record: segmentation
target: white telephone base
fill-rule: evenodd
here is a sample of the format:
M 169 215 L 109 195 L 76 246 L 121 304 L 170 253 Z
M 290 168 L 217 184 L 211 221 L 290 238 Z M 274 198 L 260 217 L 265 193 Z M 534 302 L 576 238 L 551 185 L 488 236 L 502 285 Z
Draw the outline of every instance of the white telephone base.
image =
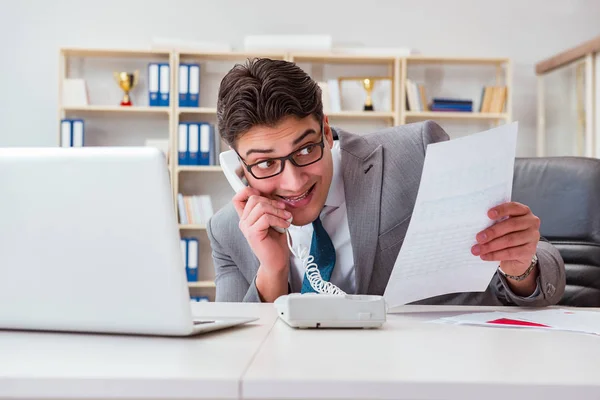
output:
M 336 295 L 309 293 L 304 294 L 294 293 L 279 297 L 274 303 L 280 318 L 290 326 L 296 328 L 380 328 L 386 320 L 386 307 L 383 296 L 367 295 Z

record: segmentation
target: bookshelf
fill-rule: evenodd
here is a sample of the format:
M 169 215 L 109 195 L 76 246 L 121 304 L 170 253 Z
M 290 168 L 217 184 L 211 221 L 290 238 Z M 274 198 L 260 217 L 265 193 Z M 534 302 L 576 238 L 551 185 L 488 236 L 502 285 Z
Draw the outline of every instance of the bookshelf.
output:
M 58 120 L 65 118 L 82 118 L 86 123 L 86 145 L 148 145 L 145 141 L 147 134 L 152 139 L 160 139 L 166 142 L 174 204 L 177 209 L 177 194 L 191 195 L 210 194 L 214 212 L 229 202 L 234 193 L 224 177 L 220 166 L 178 165 L 178 127 L 180 123 L 206 122 L 215 126 L 215 137 L 219 138 L 216 126 L 216 101 L 220 81 L 235 63 L 241 63 L 252 56 L 294 61 L 317 81 L 339 80 L 342 100 L 340 111 L 326 112 L 331 124 L 353 132 L 361 133 L 427 119 L 435 120 L 443 124 L 447 121 L 462 122 L 472 121 L 496 124 L 511 121 L 512 82 L 510 60 L 503 58 L 473 58 L 417 56 L 398 57 L 388 56 L 367 56 L 333 53 L 270 53 L 163 51 L 132 49 L 105 49 L 61 48 L 59 60 Z M 505 109 L 502 113 L 407 111 L 406 82 L 413 68 L 442 68 L 447 66 L 492 68 L 495 82 L 505 84 L 509 89 Z M 204 224 L 179 224 L 180 236 L 198 238 L 200 255 L 199 260 L 198 281 L 189 282 L 190 292 L 214 298 L 214 271 L 210 246 Z M 161 107 L 149 106 L 147 74 L 149 62 L 168 63 L 170 71 L 169 82 L 170 105 Z M 179 63 L 196 63 L 200 65 L 199 107 L 180 107 L 178 97 Z M 89 105 L 66 105 L 62 104 L 64 80 L 68 77 L 85 79 L 90 97 Z M 129 107 L 119 106 L 122 93 L 111 75 L 113 71 L 129 71 L 140 70 L 140 82 L 131 94 L 134 105 Z M 358 78 L 366 76 L 382 79 L 377 106 L 373 112 L 362 110 L 365 92 Z M 225 150 L 227 145 L 217 138 L 216 153 Z M 61 139 L 59 122 L 58 143 Z
M 470 76 L 479 75 L 481 87 L 486 86 L 506 86 L 506 97 L 504 102 L 501 106 L 501 112 L 481 112 L 477 106 L 483 102 L 483 92 L 478 99 L 476 93 L 465 97 L 473 99 L 473 110 L 469 112 L 437 111 L 411 111 L 406 108 L 406 97 L 403 97 L 400 111 L 402 124 L 428 119 L 436 120 L 443 125 L 446 120 L 467 122 L 472 121 L 484 121 L 495 125 L 512 122 L 512 63 L 510 59 L 506 58 L 447 57 L 441 57 L 417 55 L 407 56 L 402 60 L 400 89 L 401 93 L 406 93 L 410 73 L 421 69 L 425 69 L 424 77 L 428 75 L 428 71 L 434 71 L 434 75 L 445 77 L 442 71 L 447 68 L 453 68 L 456 75 L 461 79 L 454 79 L 459 82 L 474 81 Z M 461 93 L 459 89 L 442 87 L 437 90 L 443 95 L 444 90 L 457 93 Z M 430 85 L 425 85 L 428 91 Z

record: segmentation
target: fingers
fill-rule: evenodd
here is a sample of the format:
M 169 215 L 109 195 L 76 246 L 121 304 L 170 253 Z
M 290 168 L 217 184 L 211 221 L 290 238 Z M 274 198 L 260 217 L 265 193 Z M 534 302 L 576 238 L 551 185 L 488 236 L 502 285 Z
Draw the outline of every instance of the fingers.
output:
M 477 256 L 495 252 L 505 249 L 516 247 L 532 243 L 537 243 L 539 237 L 534 230 L 522 230 L 524 231 L 513 232 L 495 239 L 486 243 L 473 246 L 471 250 L 473 255 Z
M 511 216 L 516 216 L 525 215 L 531 212 L 528 206 L 517 202 L 507 202 L 492 208 L 488 212 L 488 217 L 495 220 L 506 217 Z
M 235 195 L 232 200 L 233 204 L 240 219 L 245 219 L 255 206 L 257 204 L 260 202 L 267 202 L 273 205 L 274 207 L 284 209 L 285 207 L 285 203 L 263 197 L 258 190 L 250 187 L 246 187 Z
M 488 243 L 496 239 L 504 236 L 510 233 L 532 229 L 539 231 L 540 223 L 539 218 L 530 213 L 529 215 L 513 217 L 497 223 L 477 234 L 476 239 L 479 244 Z
M 255 229 L 255 231 L 261 231 L 269 229 L 271 227 L 279 227 L 285 229 L 289 227 L 290 223 L 286 220 L 276 216 L 269 214 L 263 214 L 256 222 L 253 226 Z
M 485 254 L 480 256 L 482 260 L 489 261 L 496 261 L 500 262 L 504 261 L 521 260 L 531 260 L 531 255 L 535 253 L 536 249 L 536 243 L 528 242 L 527 244 L 519 246 L 507 248 L 501 250 L 489 252 Z
M 243 215 L 241 221 L 249 226 L 254 225 L 263 215 L 268 214 L 272 215 L 280 219 L 287 220 L 291 215 L 289 212 L 282 208 L 277 204 L 278 202 L 256 196 L 252 196 L 249 200 Z M 252 209 L 248 212 L 246 211 Z
M 235 195 L 232 199 L 233 204 L 239 217 L 241 218 L 247 201 L 252 195 L 258 196 L 261 194 L 258 190 L 251 187 L 248 187 L 243 189 L 237 193 Z

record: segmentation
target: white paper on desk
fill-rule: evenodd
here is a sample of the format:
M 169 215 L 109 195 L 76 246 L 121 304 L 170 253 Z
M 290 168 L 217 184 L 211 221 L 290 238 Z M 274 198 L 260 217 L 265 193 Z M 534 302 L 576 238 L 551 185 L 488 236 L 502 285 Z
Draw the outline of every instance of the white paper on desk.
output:
M 448 317 L 443 317 L 429 322 L 457 325 L 475 325 L 501 327 L 515 328 L 553 330 L 576 332 L 600 335 L 600 312 L 596 311 L 567 309 L 546 309 L 542 310 L 515 312 L 498 312 L 464 314 Z
M 484 261 L 471 253 L 471 247 L 476 244 L 476 234 L 495 223 L 487 217 L 488 209 L 511 200 L 518 123 L 514 122 L 469 136 L 428 145 L 419 189 L 409 227 L 385 291 L 384 297 L 390 308 L 439 295 L 451 293 L 485 291 L 498 266 L 496 261 Z

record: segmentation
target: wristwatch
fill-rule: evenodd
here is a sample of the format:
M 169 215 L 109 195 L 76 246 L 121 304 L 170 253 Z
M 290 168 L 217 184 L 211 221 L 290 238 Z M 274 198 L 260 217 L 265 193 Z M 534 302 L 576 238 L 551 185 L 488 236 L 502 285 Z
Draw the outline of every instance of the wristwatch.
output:
M 537 264 L 538 262 L 538 258 L 536 254 L 534 254 L 530 265 L 524 273 L 518 276 L 506 274 L 500 267 L 498 269 L 501 274 L 505 277 L 516 281 L 520 281 L 523 280 L 530 275 L 533 270 Z

